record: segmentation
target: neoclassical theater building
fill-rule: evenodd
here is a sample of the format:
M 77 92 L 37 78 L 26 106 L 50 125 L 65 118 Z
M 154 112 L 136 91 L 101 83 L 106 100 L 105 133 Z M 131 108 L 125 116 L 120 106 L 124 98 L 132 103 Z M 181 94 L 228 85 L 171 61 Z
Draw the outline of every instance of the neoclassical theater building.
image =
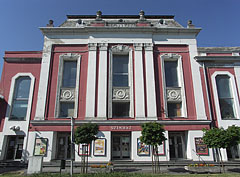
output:
M 198 47 L 196 38 L 201 29 L 194 26 L 190 20 L 185 28 L 174 20 L 174 16 L 168 15 L 145 15 L 142 10 L 139 15 L 103 15 L 99 10 L 96 15 L 68 15 L 67 20 L 56 28 L 51 20 L 46 27 L 40 27 L 44 40 L 42 51 L 6 51 L 0 85 L 0 160 L 27 160 L 29 156 L 42 155 L 45 162 L 60 159 L 70 159 L 70 140 L 71 122 L 69 118 L 73 117 L 75 121 L 75 127 L 91 122 L 99 125 L 98 139 L 90 144 L 88 152 L 90 162 L 105 162 L 116 160 L 151 161 L 152 152 L 150 147 L 140 142 L 141 130 L 141 124 L 148 122 L 157 122 L 164 125 L 166 140 L 159 148 L 160 161 L 185 160 L 199 161 L 199 157 L 205 161 L 213 161 L 215 157 L 214 149 L 208 149 L 202 140 L 203 128 L 221 127 L 226 128 L 232 125 L 240 126 L 240 108 L 239 104 L 240 76 L 240 47 Z M 225 161 L 239 158 L 239 146 L 221 150 Z M 75 145 L 75 161 L 81 161 L 83 145 Z

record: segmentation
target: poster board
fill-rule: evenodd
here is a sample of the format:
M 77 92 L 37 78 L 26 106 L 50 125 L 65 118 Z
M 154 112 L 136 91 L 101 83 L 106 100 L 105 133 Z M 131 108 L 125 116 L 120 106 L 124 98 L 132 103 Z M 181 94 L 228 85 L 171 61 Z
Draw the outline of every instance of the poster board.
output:
M 94 156 L 105 156 L 106 154 L 106 139 L 104 138 L 98 138 L 100 139 L 96 139 L 94 142 Z
M 90 149 L 91 145 L 89 144 L 79 144 L 78 147 L 78 155 L 81 156 L 85 155 L 86 157 L 86 155 L 90 156 L 91 152 L 90 154 Z
M 35 141 L 34 152 L 34 156 L 42 156 L 46 155 L 47 150 L 48 140 L 47 138 L 36 138 Z
M 196 139 L 195 137 L 195 143 L 196 153 L 199 155 L 209 155 L 209 153 L 208 148 L 206 144 L 204 144 L 203 139 L 201 137 L 197 137 Z
M 137 155 L 142 156 L 149 156 L 150 154 L 150 145 L 146 145 L 146 144 L 141 142 L 139 138 L 137 140 Z

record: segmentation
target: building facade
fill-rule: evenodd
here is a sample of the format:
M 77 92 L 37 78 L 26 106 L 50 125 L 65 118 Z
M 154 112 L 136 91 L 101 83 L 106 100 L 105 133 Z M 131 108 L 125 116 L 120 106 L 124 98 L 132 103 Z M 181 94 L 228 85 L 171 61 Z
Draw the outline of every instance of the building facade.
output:
M 240 73 L 240 48 L 236 47 L 220 48 L 198 48 L 196 38 L 201 29 L 194 27 L 190 21 L 186 29 L 174 20 L 174 16 L 146 15 L 141 11 L 139 15 L 102 15 L 100 11 L 95 15 L 68 15 L 66 21 L 58 27 L 54 27 L 52 22 L 45 27 L 40 28 L 44 36 L 43 51 L 5 52 L 3 69 L 0 88 L 1 99 L 0 150 L 1 160 L 27 160 L 29 156 L 38 155 L 44 155 L 44 161 L 50 161 L 58 159 L 70 159 L 70 140 L 71 122 L 69 117 L 75 117 L 75 127 L 90 122 L 99 124 L 98 139 L 89 146 L 89 162 L 107 162 L 113 160 L 151 161 L 152 153 L 150 147 L 140 142 L 141 130 L 141 125 L 146 122 L 156 121 L 164 125 L 166 140 L 159 148 L 160 161 L 166 161 L 184 159 L 198 161 L 200 156 L 204 161 L 214 161 L 214 151 L 206 147 L 202 142 L 203 128 L 209 129 L 214 126 L 226 128 L 231 125 L 239 125 L 239 103 Z M 223 160 L 239 158 L 239 146 L 228 150 L 223 149 Z M 75 160 L 80 162 L 83 145 L 75 145 Z

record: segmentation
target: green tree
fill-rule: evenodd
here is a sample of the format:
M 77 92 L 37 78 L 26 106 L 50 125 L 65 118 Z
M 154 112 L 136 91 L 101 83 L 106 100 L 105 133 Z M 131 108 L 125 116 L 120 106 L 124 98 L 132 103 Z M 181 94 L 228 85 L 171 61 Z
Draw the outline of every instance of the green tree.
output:
M 162 144 L 166 139 L 164 135 L 165 129 L 164 131 L 163 125 L 160 124 L 155 122 L 150 122 L 142 125 L 142 135 L 139 140 L 147 145 L 151 145 L 152 151 L 152 169 L 153 173 L 156 173 L 160 171 L 159 161 L 158 150 L 158 146 Z
M 96 136 L 99 130 L 98 125 L 93 123 L 88 123 L 80 126 L 75 129 L 75 143 L 78 144 L 85 144 L 87 145 L 92 144 L 90 143 L 98 138 Z M 83 173 L 87 173 L 88 163 L 88 155 L 84 155 L 89 153 L 84 152 L 89 148 L 83 148 L 83 153 L 81 163 L 81 172 Z M 89 146 L 84 146 L 87 147 Z M 87 158 L 87 163 L 86 161 Z
M 207 130 L 208 129 L 203 129 L 204 134 L 203 139 L 204 143 L 210 148 L 216 148 L 218 156 L 219 156 L 220 162 L 222 166 L 223 172 L 225 172 L 221 153 L 220 148 L 229 148 L 240 143 L 240 127 L 234 126 L 230 126 L 225 130 L 222 128 L 214 128 Z

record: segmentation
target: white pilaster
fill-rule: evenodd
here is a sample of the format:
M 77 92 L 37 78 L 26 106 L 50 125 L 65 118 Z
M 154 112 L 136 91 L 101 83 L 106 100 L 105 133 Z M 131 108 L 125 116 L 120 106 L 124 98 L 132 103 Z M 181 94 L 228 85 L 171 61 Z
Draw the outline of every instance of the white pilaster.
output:
M 193 86 L 194 92 L 194 96 L 196 109 L 197 119 L 207 119 L 204 103 L 203 93 L 202 89 L 200 71 L 200 64 L 196 62 L 197 61 L 193 58 L 198 55 L 197 51 L 197 47 L 196 40 L 194 39 L 192 39 L 190 44 L 189 45 L 189 51 L 190 59 L 192 74 Z
M 134 62 L 135 78 L 135 105 L 136 111 L 135 109 L 136 115 L 136 119 L 146 118 L 145 117 L 145 107 L 144 90 L 144 86 L 143 69 L 142 51 L 142 43 L 136 43 L 134 44 L 135 54 Z
M 46 36 L 45 38 L 44 45 L 42 55 L 42 59 L 40 76 L 39 85 L 38 95 L 36 109 L 35 118 L 33 119 L 38 120 L 44 120 L 45 110 L 46 104 L 47 92 L 49 76 L 50 63 L 51 57 L 52 43 Z
M 155 83 L 154 69 L 153 56 L 153 44 L 151 43 L 146 43 L 145 45 L 144 43 L 145 55 L 145 64 L 146 84 L 147 102 L 147 117 L 149 118 L 153 118 L 157 119 L 156 106 L 156 100 Z
M 100 53 L 99 54 L 99 63 L 98 86 L 98 95 L 97 112 L 97 117 L 100 118 L 107 118 L 107 44 L 105 43 L 100 43 L 99 46 Z
M 95 109 L 95 96 L 96 78 L 96 54 L 97 44 L 95 43 L 89 43 L 88 46 L 89 50 L 88 61 L 88 66 L 87 79 L 86 104 L 86 118 L 92 118 L 94 117 Z

